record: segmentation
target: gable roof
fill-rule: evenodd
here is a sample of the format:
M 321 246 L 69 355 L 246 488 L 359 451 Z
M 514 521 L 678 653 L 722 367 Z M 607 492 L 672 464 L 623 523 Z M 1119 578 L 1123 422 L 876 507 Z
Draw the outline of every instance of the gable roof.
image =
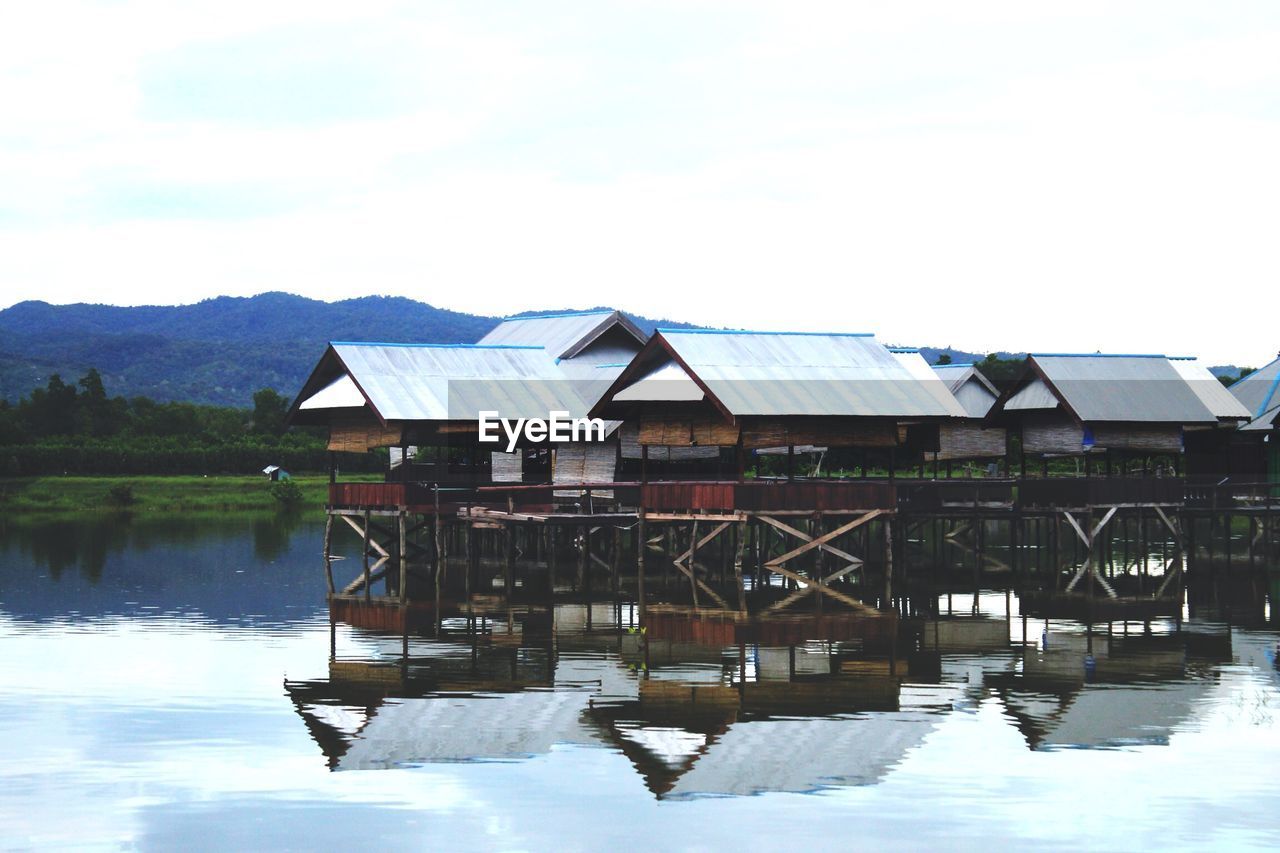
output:
M 1216 424 L 1220 417 L 1211 407 L 1229 406 L 1210 389 L 1197 390 L 1167 356 L 1152 354 L 1096 354 L 1030 354 L 1027 359 L 1027 369 L 1021 380 L 1005 391 L 992 412 L 1028 407 L 1043 408 L 1050 395 L 1080 423 L 1116 422 L 1190 424 Z M 1026 395 L 1042 385 L 1041 393 L 1030 401 Z
M 478 342 L 485 345 L 515 345 L 544 347 L 553 358 L 572 359 L 611 329 L 618 327 L 635 339 L 637 346 L 645 344 L 647 336 L 630 320 L 618 310 L 595 311 L 512 317 L 505 319 Z
M 970 382 L 979 384 L 994 395 L 998 396 L 998 391 L 995 385 L 972 363 L 953 363 L 951 364 L 938 364 L 932 365 L 932 369 L 935 373 L 948 387 L 954 393 L 961 387 Z
M 335 402 L 348 407 L 355 400 L 343 378 L 347 378 L 380 421 L 477 420 L 480 411 L 497 411 L 501 417 L 546 417 L 552 411 L 568 411 L 573 418 L 584 414 L 586 406 L 572 384 L 541 347 L 332 342 L 292 406 L 289 417 L 301 410 L 341 407 L 315 405 L 328 397 L 340 397 Z
M 1252 413 L 1205 367 L 1199 364 L 1194 357 L 1171 357 L 1170 362 L 1210 411 L 1220 419 L 1244 419 L 1250 417 Z
M 1228 391 L 1245 406 L 1250 416 L 1256 418 L 1272 408 L 1280 404 L 1280 357 L 1267 365 L 1242 378 L 1230 386 Z
M 713 330 L 659 329 L 643 350 L 621 374 L 597 406 L 597 411 L 605 408 L 625 389 L 630 397 L 665 401 L 663 394 L 641 394 L 635 385 L 659 382 L 668 373 L 680 383 L 681 399 L 688 399 L 687 384 L 690 379 L 724 416 L 838 416 L 908 418 L 929 417 L 964 417 L 966 413 L 935 378 L 936 389 L 902 363 L 871 335 Z M 679 367 L 678 374 L 668 366 L 673 363 Z
M 1000 395 L 994 384 L 972 363 L 962 364 L 932 365 L 932 369 L 964 408 L 970 417 L 981 418 L 987 415 Z

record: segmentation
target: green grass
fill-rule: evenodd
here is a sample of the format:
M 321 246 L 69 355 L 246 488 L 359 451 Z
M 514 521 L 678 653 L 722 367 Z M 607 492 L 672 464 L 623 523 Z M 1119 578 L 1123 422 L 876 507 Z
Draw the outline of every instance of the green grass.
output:
M 138 476 L 130 477 L 53 476 L 49 477 L 0 479 L 0 510 L 10 512 L 61 512 L 124 509 L 134 512 L 206 511 L 243 511 L 276 509 L 279 505 L 271 491 L 271 483 L 262 476 Z M 293 478 L 302 491 L 301 509 L 319 508 L 327 500 L 327 475 L 303 476 Z M 382 479 L 378 474 L 344 477 L 344 481 Z

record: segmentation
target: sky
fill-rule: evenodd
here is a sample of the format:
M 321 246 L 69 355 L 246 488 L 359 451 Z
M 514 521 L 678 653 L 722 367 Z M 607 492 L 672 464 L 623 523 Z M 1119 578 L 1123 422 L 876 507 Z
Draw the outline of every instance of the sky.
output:
M 277 289 L 327 300 L 375 294 L 403 295 L 451 309 L 488 314 L 606 304 L 650 316 L 732 328 L 875 332 L 885 342 L 992 350 L 1196 353 L 1209 363 L 1265 364 L 1280 348 L 1275 319 L 1280 262 L 1280 5 L 1273 2 L 770 2 L 352 2 L 203 0 L 84 3 L 50 1 L 6 8 L 0 33 L 0 308 L 21 301 L 174 304 Z

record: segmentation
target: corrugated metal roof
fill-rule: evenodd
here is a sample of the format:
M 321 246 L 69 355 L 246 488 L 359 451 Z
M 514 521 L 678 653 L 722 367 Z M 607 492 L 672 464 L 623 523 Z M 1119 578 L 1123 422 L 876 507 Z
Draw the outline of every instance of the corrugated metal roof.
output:
M 890 351 L 898 362 L 938 400 L 941 405 L 950 410 L 963 412 L 967 416 L 968 412 L 948 387 L 928 364 L 918 349 L 902 348 L 890 348 Z
M 1266 411 L 1245 425 L 1241 427 L 1241 431 L 1265 431 L 1273 429 L 1280 425 L 1280 404 L 1277 405 Z
M 1217 417 L 1179 373 L 1167 357 L 1159 355 L 1089 355 L 1033 354 L 1031 358 L 1082 422 L 1217 423 Z
M 1245 406 L 1251 416 L 1256 416 L 1280 403 L 1280 357 L 1265 366 L 1230 385 L 1229 392 Z
M 810 415 L 882 417 L 965 417 L 965 412 L 948 393 L 942 398 L 870 335 L 682 330 L 659 330 L 665 340 L 732 415 L 777 416 Z M 946 391 L 936 378 L 937 390 Z
M 333 343 L 332 347 L 347 371 L 385 421 L 475 420 L 480 411 L 497 411 L 503 417 L 547 417 L 551 411 L 567 411 L 574 417 L 585 415 L 586 405 L 565 375 L 543 349 L 536 347 L 460 345 L 454 346 Z
M 1004 409 L 1010 411 L 1056 409 L 1059 405 L 1058 399 L 1045 383 L 1041 379 L 1036 378 L 1011 396 L 1004 405 Z
M 633 353 L 645 342 L 645 335 L 618 311 L 603 310 L 597 311 L 507 318 L 478 342 L 482 344 L 530 345 L 543 347 L 555 358 L 571 359 L 578 355 L 580 351 L 605 332 L 616 326 L 623 328 L 637 341 Z
M 1250 417 L 1253 413 L 1247 410 L 1207 368 L 1201 365 L 1193 358 L 1171 358 L 1170 362 L 1209 410 L 1221 419 L 1244 419 Z
M 957 365 L 934 365 L 932 369 L 966 410 L 970 417 L 977 418 L 985 417 L 998 398 L 998 393 L 994 385 L 972 364 L 959 364 Z

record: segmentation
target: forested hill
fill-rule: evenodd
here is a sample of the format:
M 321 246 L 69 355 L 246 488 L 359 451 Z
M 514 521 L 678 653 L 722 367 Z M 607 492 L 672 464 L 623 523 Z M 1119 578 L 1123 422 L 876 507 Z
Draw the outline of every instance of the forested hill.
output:
M 96 367 L 110 396 L 144 396 L 157 400 L 248 407 L 255 391 L 268 386 L 292 397 L 329 340 L 444 343 L 475 342 L 497 323 L 500 318 L 451 311 L 403 297 L 366 297 L 330 303 L 273 291 L 251 297 L 221 297 L 190 305 L 123 307 L 87 304 L 55 305 L 37 301 L 19 303 L 0 312 L 0 399 L 15 401 L 59 374 L 68 382 Z M 921 347 L 921 352 L 931 364 L 945 354 L 956 362 L 980 360 L 983 356 L 946 347 Z M 689 323 L 631 316 L 647 332 L 658 326 L 688 327 Z M 551 305 L 542 313 L 559 313 Z
M 297 390 L 329 340 L 444 343 L 474 342 L 494 326 L 500 318 L 450 311 L 403 297 L 365 297 L 331 303 L 275 292 L 245 298 L 221 297 L 191 305 L 125 307 L 85 304 L 59 306 L 37 301 L 19 303 L 0 312 L 0 398 L 13 401 L 46 383 L 54 372 L 70 381 L 94 366 L 111 396 L 146 396 L 156 400 L 249 406 L 254 391 L 270 386 L 289 396 Z M 633 316 L 646 331 L 657 325 L 687 325 Z

